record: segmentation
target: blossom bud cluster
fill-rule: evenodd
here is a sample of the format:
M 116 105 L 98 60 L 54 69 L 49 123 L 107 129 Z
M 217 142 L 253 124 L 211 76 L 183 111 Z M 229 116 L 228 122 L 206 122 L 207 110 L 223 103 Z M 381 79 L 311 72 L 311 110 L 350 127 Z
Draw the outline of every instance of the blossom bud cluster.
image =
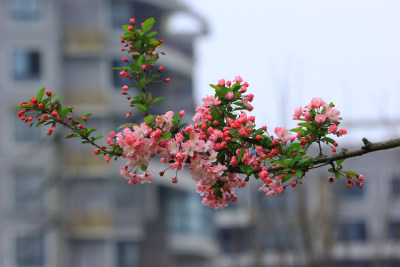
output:
M 180 125 L 180 118 L 185 114 L 184 110 L 175 115 L 171 110 L 163 115 L 149 118 L 139 126 L 133 126 L 132 130 L 128 128 L 117 134 L 117 142 L 122 149 L 124 157 L 128 159 L 127 165 L 120 168 L 121 174 L 133 184 L 151 182 L 153 176 L 147 170 L 149 163 L 156 153 L 160 155 L 162 163 L 168 164 L 167 170 L 175 170 L 171 183 L 178 183 L 176 172 L 182 170 L 186 166 L 190 169 L 192 179 L 198 182 L 196 189 L 203 198 L 202 204 L 218 209 L 225 207 L 228 202 L 233 202 L 237 200 L 235 189 L 245 187 L 251 175 L 263 182 L 259 190 L 264 192 L 268 198 L 283 193 L 288 185 L 295 186 L 313 164 L 312 158 L 306 153 L 312 142 L 323 143 L 336 147 L 337 143 L 325 135 L 332 134 L 340 136 L 346 133 L 345 129 L 337 129 L 341 119 L 339 111 L 333 108 L 333 104 L 327 105 L 321 98 L 313 98 L 308 106 L 296 109 L 293 118 L 301 121 L 298 128 L 289 131 L 284 127 L 277 127 L 273 130 L 276 136 L 269 135 L 266 125 L 258 129 L 255 125 L 255 116 L 250 116 L 245 112 L 253 110 L 251 103 L 255 95 L 246 94 L 249 84 L 237 75 L 233 81 L 219 80 L 217 85 L 211 85 L 215 90 L 215 94 L 202 99 L 203 104 L 196 109 L 192 124 L 185 126 Z M 297 136 L 292 136 L 292 132 L 297 132 Z M 164 170 L 159 176 L 166 175 Z
M 106 163 L 121 156 L 127 160 L 126 165 L 120 168 L 120 173 L 131 184 L 152 182 L 153 174 L 148 171 L 149 163 L 158 154 L 161 162 L 167 165 L 166 170 L 159 173 L 163 177 L 168 169 L 174 173 L 171 178 L 171 183 L 179 183 L 177 173 L 186 167 L 190 170 L 192 178 L 197 182 L 196 190 L 203 197 L 202 204 L 216 209 L 220 209 L 237 200 L 236 189 L 245 187 L 251 176 L 261 182 L 259 189 L 268 197 L 283 194 L 288 186 L 295 187 L 310 168 L 320 167 L 315 159 L 307 153 L 312 144 L 318 144 L 320 157 L 322 153 L 322 145 L 328 145 L 335 153 L 339 143 L 327 135 L 338 137 L 347 134 L 347 130 L 339 127 L 341 119 L 339 110 L 335 109 L 333 103 L 328 104 L 320 98 L 313 98 L 308 106 L 295 108 L 293 119 L 300 121 L 295 129 L 289 130 L 285 127 L 276 127 L 272 136 L 268 131 L 267 125 L 257 129 L 254 116 L 247 114 L 253 110 L 252 102 L 255 96 L 248 92 L 249 84 L 238 75 L 232 80 L 220 79 L 216 85 L 210 85 L 215 91 L 214 95 L 205 96 L 202 100 L 203 104 L 197 108 L 191 125 L 181 124 L 181 119 L 186 114 L 183 110 L 176 114 L 170 111 L 158 116 L 147 114 L 151 105 L 163 99 L 159 97 L 154 99 L 146 87 L 159 78 L 164 70 L 164 66 L 155 67 L 155 63 L 164 52 L 158 51 L 164 41 L 151 38 L 156 32 L 149 32 L 154 23 L 154 19 L 148 19 L 141 24 L 141 28 L 135 28 L 136 20 L 132 18 L 129 25 L 124 25 L 125 33 L 121 38 L 122 50 L 128 52 L 129 56 L 122 58 L 123 62 L 130 63 L 128 67 L 115 68 L 121 70 L 120 75 L 134 82 L 134 84 L 122 86 L 122 95 L 126 95 L 131 107 L 135 107 L 146 116 L 141 124 L 126 124 L 120 133 L 111 132 L 106 140 L 107 146 L 94 143 L 103 136 L 90 136 L 95 129 L 86 127 L 87 119 L 91 114 L 87 114 L 78 119 L 72 117 L 72 107 L 62 108 L 59 98 L 54 100 L 56 94 L 42 88 L 35 97 L 19 105 L 18 118 L 32 126 L 35 119 L 38 125 L 50 125 L 47 134 L 51 135 L 57 125 L 62 125 L 72 130 L 66 138 L 81 137 L 84 143 L 89 143 L 95 146 L 94 155 L 104 155 Z M 347 186 L 351 189 L 356 184 L 360 189 L 363 185 L 364 177 L 356 173 L 342 170 L 342 159 L 330 163 L 332 167 L 329 171 L 333 174 L 327 181 L 331 182 L 343 175 L 347 178 Z M 140 95 L 134 96 L 128 94 L 130 87 L 140 88 Z M 125 117 L 130 119 L 132 112 L 128 112 Z M 165 78 L 164 82 L 170 82 L 170 78 Z M 42 100 L 44 94 L 48 97 Z

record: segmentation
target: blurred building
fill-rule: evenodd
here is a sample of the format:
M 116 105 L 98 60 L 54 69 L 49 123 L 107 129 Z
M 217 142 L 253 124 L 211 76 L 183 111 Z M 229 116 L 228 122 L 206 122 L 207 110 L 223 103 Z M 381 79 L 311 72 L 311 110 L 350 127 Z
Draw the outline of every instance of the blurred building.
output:
M 197 37 L 206 33 L 205 23 L 200 17 L 176 1 L 60 0 L 6 0 L 0 2 L 0 53 L 1 123 L 9 126 L 1 128 L 1 172 L 0 267 L 30 267 L 71 266 L 75 267 L 102 266 L 132 267 L 137 266 L 209 266 L 217 251 L 212 220 L 212 211 L 201 205 L 201 200 L 186 172 L 177 179 L 184 180 L 176 186 L 171 186 L 171 179 L 175 174 L 158 179 L 151 185 L 130 186 L 118 173 L 121 162 L 109 167 L 102 158 L 94 156 L 89 146 L 83 146 L 77 141 L 64 141 L 65 131 L 57 129 L 58 134 L 49 141 L 39 129 L 29 129 L 17 119 L 13 107 L 23 99 L 35 94 L 43 86 L 64 96 L 64 104 L 76 107 L 75 116 L 81 116 L 90 112 L 96 114 L 89 122 L 104 135 L 126 122 L 122 118 L 129 109 L 129 103 L 121 94 L 121 86 L 126 83 L 112 67 L 123 66 L 120 38 L 123 32 L 121 26 L 128 23 L 132 16 L 140 23 L 149 17 L 154 17 L 157 22 L 154 29 L 166 43 L 162 50 L 168 54 L 159 62 L 166 67 L 165 75 L 171 77 L 171 84 L 159 83 L 152 90 L 153 96 L 167 96 L 166 103 L 159 102 L 153 111 L 160 114 L 165 113 L 168 109 L 194 111 L 192 79 L 194 55 L 193 43 Z
M 347 188 L 343 177 L 331 184 L 327 180 L 329 175 L 327 168 L 311 171 L 304 179 L 303 184 L 298 184 L 295 189 L 289 187 L 283 195 L 265 199 L 261 192 L 257 194 L 257 187 L 247 188 L 239 203 L 217 215 L 216 224 L 219 234 L 221 249 L 223 256 L 219 258 L 218 266 L 358 266 L 362 267 L 385 266 L 400 266 L 400 165 L 400 150 L 378 151 L 361 157 L 346 160 L 343 165 L 345 170 L 355 171 L 364 174 L 366 180 L 363 189 L 355 187 L 351 190 Z M 349 145 L 343 147 L 353 147 Z
M 119 93 L 126 82 L 111 67 L 122 66 L 119 37 L 122 33 L 121 26 L 134 16 L 139 22 L 151 16 L 156 18 L 155 29 L 165 41 L 164 50 L 167 54 L 161 61 L 172 80 L 171 84 L 159 83 L 152 90 L 154 96 L 165 96 L 166 100 L 154 107 L 153 112 L 161 114 L 168 110 L 178 111 L 184 109 L 189 113 L 194 110 L 192 78 L 195 55 L 192 47 L 196 38 L 206 33 L 206 27 L 202 18 L 180 3 L 172 0 L 89 0 L 2 0 L 0 4 L 0 120 L 2 124 L 0 142 L 0 266 L 9 267 L 67 267 L 202 266 L 400 266 L 400 171 L 398 150 L 378 152 L 347 161 L 348 169 L 362 172 L 367 179 L 364 188 L 348 190 L 341 179 L 332 185 L 327 183 L 327 171 L 311 172 L 302 184 L 280 196 L 268 199 L 258 192 L 256 183 L 238 192 L 239 202 L 220 212 L 203 206 L 188 173 L 180 174 L 178 184 L 172 186 L 171 179 L 175 173 L 155 178 L 151 185 L 129 186 L 119 174 L 118 169 L 124 162 L 116 162 L 115 167 L 105 164 L 102 157 L 94 156 L 90 147 L 73 140 L 64 141 L 63 129 L 56 129 L 57 135 L 51 138 L 52 146 L 42 130 L 29 128 L 18 120 L 13 106 L 33 95 L 44 85 L 64 96 L 65 104 L 76 107 L 76 116 L 93 113 L 89 123 L 104 135 L 126 122 L 121 115 L 128 111 L 128 104 Z M 155 170 L 164 168 L 154 163 Z

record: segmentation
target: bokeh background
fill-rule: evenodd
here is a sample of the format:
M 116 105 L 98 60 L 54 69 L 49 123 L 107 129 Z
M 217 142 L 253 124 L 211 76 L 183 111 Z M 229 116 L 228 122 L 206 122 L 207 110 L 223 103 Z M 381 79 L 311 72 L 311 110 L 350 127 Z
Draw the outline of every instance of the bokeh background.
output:
M 255 96 L 253 114 L 258 125 L 295 127 L 290 115 L 296 107 L 307 105 L 313 96 L 334 102 L 340 111 L 349 134 L 341 138 L 340 147 L 360 147 L 362 136 L 374 142 L 399 136 L 400 42 L 398 31 L 400 24 L 400 4 L 396 1 L 385 0 L 317 1 L 157 0 L 0 0 L 0 150 L 0 267 L 60 267 L 214 266 L 400 266 L 400 154 L 398 149 L 375 153 L 346 161 L 345 167 L 364 174 L 367 180 L 363 189 L 347 189 L 342 178 L 329 185 L 326 170 L 313 170 L 296 189 L 289 189 L 281 196 L 267 199 L 256 189 L 261 185 L 255 182 L 238 192 L 239 201 L 221 211 L 203 207 L 188 171 L 178 175 L 179 184 L 170 183 L 174 173 L 155 178 L 153 184 L 130 186 L 117 172 L 124 162 L 106 164 L 102 158 L 94 156 L 90 147 L 64 138 L 67 132 L 58 127 L 52 137 L 47 137 L 44 129 L 30 129 L 17 118 L 14 106 L 34 95 L 43 86 L 64 96 L 65 105 L 75 106 L 75 116 L 94 113 L 88 123 L 104 135 L 126 122 L 123 115 L 129 111 L 128 103 L 121 95 L 121 86 L 126 83 L 112 67 L 123 66 L 120 40 L 121 28 L 132 16 L 140 22 L 151 16 L 157 20 L 155 28 L 165 43 L 163 50 L 166 54 L 159 63 L 166 67 L 165 77 L 171 77 L 171 83 L 158 83 L 152 88 L 153 96 L 165 96 L 166 100 L 153 107 L 155 114 L 186 109 L 189 120 L 205 95 L 213 93 L 208 84 L 240 75 L 250 84 L 250 90 Z M 156 174 L 163 166 L 154 161 L 153 169 Z M 140 121 L 139 115 L 131 119 Z

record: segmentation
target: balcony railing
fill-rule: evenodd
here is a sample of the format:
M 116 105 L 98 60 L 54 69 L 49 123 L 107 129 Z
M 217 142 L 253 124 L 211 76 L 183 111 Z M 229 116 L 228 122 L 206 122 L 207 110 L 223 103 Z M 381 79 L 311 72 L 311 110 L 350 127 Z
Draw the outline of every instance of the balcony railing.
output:
M 109 234 L 112 229 L 113 225 L 112 214 L 108 211 L 73 211 L 75 212 L 70 212 L 68 216 L 69 220 L 69 234 L 76 236 L 99 237 L 105 236 Z
M 94 29 L 67 29 L 64 35 L 65 42 L 64 46 L 66 54 L 71 55 L 91 55 L 96 54 L 105 50 L 107 46 L 107 34 L 104 30 Z

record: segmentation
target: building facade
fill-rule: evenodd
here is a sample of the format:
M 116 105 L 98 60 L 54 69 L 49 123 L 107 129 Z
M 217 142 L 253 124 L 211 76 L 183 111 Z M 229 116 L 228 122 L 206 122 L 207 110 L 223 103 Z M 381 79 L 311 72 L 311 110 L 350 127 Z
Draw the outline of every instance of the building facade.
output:
M 1 122 L 10 126 L 1 128 L 1 196 L 0 265 L 6 267 L 33 266 L 37 267 L 64 266 L 84 267 L 89 266 L 209 266 L 216 255 L 217 245 L 214 235 L 212 211 L 201 205 L 200 199 L 186 172 L 182 174 L 182 180 L 189 180 L 172 187 L 170 178 L 157 179 L 152 185 L 130 186 L 118 173 L 120 161 L 113 166 L 106 165 L 102 158 L 92 155 L 92 149 L 77 142 L 64 142 L 65 131 L 58 129 L 57 134 L 49 140 L 40 129 L 29 129 L 16 119 L 14 106 L 23 99 L 35 94 L 43 86 L 64 96 L 64 103 L 75 107 L 75 116 L 81 116 L 89 112 L 95 114 L 89 123 L 103 135 L 127 122 L 120 118 L 129 110 L 129 104 L 121 95 L 121 86 L 127 82 L 122 81 L 114 67 L 123 65 L 119 37 L 123 32 L 121 25 L 128 24 L 131 16 L 140 22 L 151 16 L 156 20 L 155 29 L 166 43 L 163 49 L 168 55 L 159 62 L 166 67 L 165 75 L 171 77 L 171 84 L 159 83 L 152 90 L 154 97 L 163 96 L 168 100 L 155 106 L 153 112 L 163 114 L 172 106 L 174 111 L 184 110 L 194 111 L 194 102 L 192 96 L 192 71 L 194 59 L 193 44 L 197 36 L 205 34 L 206 27 L 202 19 L 183 5 L 175 1 L 116 1 L 112 0 L 88 1 L 9 0 L 0 2 L 0 54 Z M 174 31 L 177 16 L 184 16 L 199 26 L 196 31 L 183 33 Z

